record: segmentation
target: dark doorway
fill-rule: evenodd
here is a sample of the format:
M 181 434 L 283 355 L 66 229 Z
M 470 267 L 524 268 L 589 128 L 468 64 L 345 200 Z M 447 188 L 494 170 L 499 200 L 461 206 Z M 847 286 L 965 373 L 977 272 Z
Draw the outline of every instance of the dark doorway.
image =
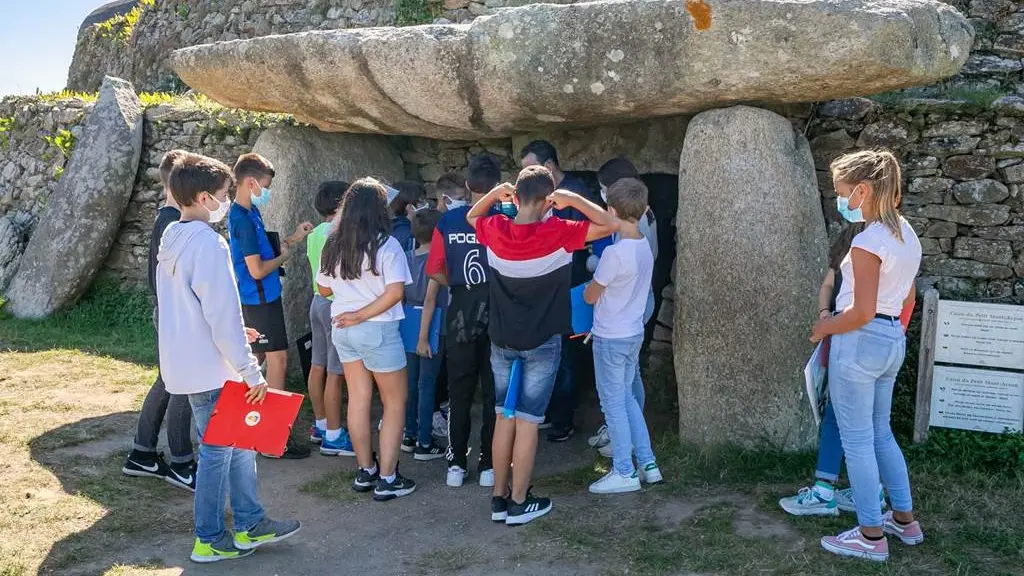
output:
M 672 265 L 676 251 L 676 236 L 675 219 L 678 203 L 678 176 L 673 174 L 654 173 L 641 175 L 640 178 L 648 188 L 649 196 L 649 204 L 657 221 L 658 253 L 655 263 L 652 281 L 655 299 L 654 319 L 658 317 L 662 302 L 662 291 L 670 282 Z M 568 173 L 585 181 L 592 192 L 592 199 L 600 203 L 600 188 L 595 171 L 572 171 Z M 655 323 L 652 319 L 646 327 L 645 342 L 649 342 L 652 337 Z

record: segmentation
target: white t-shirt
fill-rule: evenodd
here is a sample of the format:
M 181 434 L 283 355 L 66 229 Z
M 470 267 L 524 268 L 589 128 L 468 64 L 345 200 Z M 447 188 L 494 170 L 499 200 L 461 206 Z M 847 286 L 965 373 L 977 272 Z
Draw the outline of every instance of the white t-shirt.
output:
M 646 239 L 621 239 L 604 250 L 594 275 L 594 281 L 607 287 L 595 306 L 592 334 L 604 338 L 625 338 L 638 335 L 644 332 L 643 317 L 651 284 L 654 260 L 650 245 Z
M 878 256 L 881 262 L 876 309 L 877 313 L 895 316 L 901 315 L 903 302 L 912 287 L 920 265 L 922 254 L 921 245 L 915 232 L 906 220 L 901 217 L 902 242 L 893 235 L 885 225 L 879 222 L 872 223 L 853 239 L 850 249 L 859 248 Z M 851 306 L 854 299 L 854 274 L 851 256 L 848 252 L 841 263 L 842 284 L 836 302 L 837 309 L 841 311 Z
M 373 302 L 383 294 L 387 285 L 395 283 L 411 284 L 412 280 L 406 256 L 397 240 L 389 236 L 384 244 L 380 246 L 376 255 L 376 268 L 380 275 L 371 272 L 368 257 L 364 255 L 363 272 L 359 278 L 352 280 L 340 279 L 340 266 L 329 276 L 321 271 L 317 277 L 317 283 L 332 290 L 334 297 L 331 307 L 332 317 L 342 313 L 358 310 Z M 405 318 L 401 301 L 394 306 L 378 316 L 369 319 L 369 321 L 397 321 Z

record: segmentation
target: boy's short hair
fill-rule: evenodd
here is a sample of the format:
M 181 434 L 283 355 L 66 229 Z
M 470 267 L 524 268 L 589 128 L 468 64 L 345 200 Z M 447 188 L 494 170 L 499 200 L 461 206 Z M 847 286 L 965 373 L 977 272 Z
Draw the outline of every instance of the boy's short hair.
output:
M 323 217 L 330 216 L 337 212 L 342 197 L 349 187 L 349 183 L 342 181 L 328 181 L 320 184 L 317 191 L 314 201 L 314 207 L 319 214 Z
M 193 205 L 200 193 L 205 192 L 213 195 L 227 183 L 233 183 L 232 171 L 227 165 L 220 161 L 206 156 L 190 153 L 175 163 L 169 178 L 169 187 L 174 198 L 180 206 L 185 207 Z
M 598 180 L 600 184 L 606 187 L 610 187 L 618 181 L 625 178 L 638 178 L 638 173 L 634 165 L 626 157 L 616 157 L 604 163 L 598 170 Z
M 446 193 L 450 191 L 454 191 L 460 193 L 465 190 L 465 186 L 466 180 L 462 178 L 455 172 L 448 172 L 439 177 L 435 185 L 435 187 L 439 193 Z
M 485 194 L 491 191 L 501 180 L 501 168 L 500 163 L 496 157 L 487 153 L 475 155 L 470 160 L 467 171 L 466 185 L 472 193 L 481 194 Z
M 181 149 L 175 149 L 167 152 L 163 157 L 159 166 L 159 177 L 164 188 L 169 187 L 169 180 L 171 172 L 175 164 L 190 153 Z
M 413 236 L 420 245 L 427 245 L 431 243 L 434 231 L 438 224 L 442 216 L 441 212 L 435 209 L 423 209 L 414 214 L 412 220 L 412 230 Z
M 541 165 L 535 165 L 523 169 L 518 176 L 515 187 L 516 193 L 521 204 L 532 204 L 543 200 L 555 190 L 555 185 L 553 176 L 547 168 Z
M 533 140 L 521 149 L 520 154 L 520 160 L 531 154 L 534 155 L 538 163 L 542 165 L 550 161 L 556 166 L 559 166 L 559 162 L 556 149 L 551 143 L 545 140 Z
M 233 170 L 235 181 L 240 183 L 244 178 L 253 177 L 258 180 L 266 176 L 275 177 L 275 171 L 271 163 L 267 159 L 256 153 L 248 153 L 240 156 L 235 163 Z
M 632 221 L 637 221 L 645 214 L 648 203 L 648 189 L 642 181 L 634 178 L 626 178 L 616 181 L 607 191 L 607 203 L 610 208 L 614 208 L 619 218 Z
M 396 216 L 405 214 L 408 206 L 416 206 L 426 195 L 425 187 L 421 183 L 407 180 L 394 183 L 393 186 L 399 193 L 397 197 L 390 203 L 393 212 Z

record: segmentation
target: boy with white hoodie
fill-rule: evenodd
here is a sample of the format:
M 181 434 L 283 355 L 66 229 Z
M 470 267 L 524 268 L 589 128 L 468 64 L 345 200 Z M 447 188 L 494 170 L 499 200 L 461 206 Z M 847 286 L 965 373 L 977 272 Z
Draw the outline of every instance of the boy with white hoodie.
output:
M 226 196 L 233 181 L 231 170 L 220 161 L 191 153 L 175 165 L 169 180 L 171 193 L 181 208 L 181 219 L 167 228 L 161 241 L 156 274 L 156 285 L 159 302 L 159 363 L 168 393 L 188 395 L 200 439 L 204 434 L 225 381 L 244 381 L 250 388 L 246 398 L 252 403 L 262 403 L 268 387 L 247 341 L 252 337 L 243 326 L 241 306 L 227 242 L 207 224 L 222 221 L 230 204 Z M 203 444 L 199 448 L 194 508 L 196 538 L 191 556 L 194 562 L 207 563 L 246 556 L 259 546 L 287 538 L 299 530 L 299 521 L 276 522 L 266 517 L 258 497 L 255 452 Z M 224 510 L 226 495 L 230 492 L 234 534 L 225 529 Z

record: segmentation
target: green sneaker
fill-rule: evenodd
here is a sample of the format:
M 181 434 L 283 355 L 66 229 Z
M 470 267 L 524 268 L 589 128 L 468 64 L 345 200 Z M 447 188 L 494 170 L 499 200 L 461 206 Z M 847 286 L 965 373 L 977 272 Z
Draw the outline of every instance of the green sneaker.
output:
M 234 533 L 234 546 L 241 550 L 252 550 L 263 545 L 283 540 L 299 532 L 300 524 L 298 520 L 274 521 L 268 518 L 264 518 L 253 528 L 247 531 Z
M 219 541 L 212 543 L 202 543 L 197 537 L 190 557 L 193 562 L 200 563 L 212 563 L 221 561 L 241 558 L 252 554 L 253 550 L 241 550 L 234 546 L 230 535 L 226 532 Z

